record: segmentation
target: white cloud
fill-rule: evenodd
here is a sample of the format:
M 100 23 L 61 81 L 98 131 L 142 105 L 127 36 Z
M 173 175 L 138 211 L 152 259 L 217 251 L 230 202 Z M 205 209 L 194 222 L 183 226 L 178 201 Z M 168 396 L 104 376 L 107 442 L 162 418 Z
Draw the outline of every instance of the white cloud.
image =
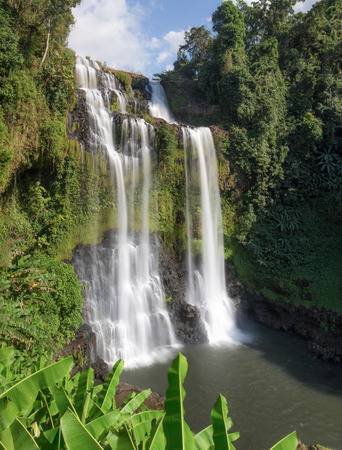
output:
M 162 40 L 158 38 L 154 37 L 150 40 L 150 48 L 153 49 L 159 49 L 163 44 Z
M 84 0 L 74 9 L 75 25 L 70 35 L 69 44 L 78 54 L 102 61 L 113 67 L 127 70 L 144 72 L 150 75 L 154 72 L 162 70 L 175 60 L 179 46 L 184 43 L 184 31 L 170 31 L 161 37 L 151 37 L 146 34 L 144 23 L 152 6 L 162 8 L 163 4 L 155 0 L 149 0 L 148 8 L 144 9 L 141 2 L 133 5 L 126 0 Z
M 311 9 L 311 7 L 315 4 L 317 0 L 304 0 L 306 1 L 301 1 L 297 2 L 294 8 L 295 12 L 306 12 Z
M 166 63 L 165 69 L 169 70 L 170 66 L 172 67 L 171 63 L 173 63 L 176 57 L 179 47 L 184 44 L 185 40 L 184 41 L 185 31 L 183 30 L 181 31 L 171 31 L 164 35 L 160 41 L 161 45 L 160 44 L 161 50 L 157 57 L 157 61 L 159 64 Z
M 160 53 L 159 54 L 157 58 L 157 62 L 159 63 L 162 63 L 169 59 L 172 54 L 168 51 L 163 51 Z
M 179 46 L 184 44 L 185 40 L 184 41 L 185 31 L 183 30 L 181 31 L 171 31 L 166 34 L 163 38 L 169 45 L 170 47 L 170 51 L 173 52 L 177 52 L 179 48 Z
M 294 8 L 294 11 L 297 12 L 306 12 L 311 9 L 311 8 L 318 0 L 302 0 L 304 1 L 299 0 L 296 4 Z M 254 0 L 246 0 L 246 2 L 247 4 L 251 4 Z
M 126 0 L 83 0 L 81 4 L 75 8 L 74 13 L 76 23 L 70 35 L 69 44 L 79 55 L 88 56 L 106 62 L 110 65 L 124 69 L 139 71 L 145 71 L 149 61 L 148 40 L 142 32 L 142 21 L 144 17 L 144 10 L 140 7 L 128 7 Z

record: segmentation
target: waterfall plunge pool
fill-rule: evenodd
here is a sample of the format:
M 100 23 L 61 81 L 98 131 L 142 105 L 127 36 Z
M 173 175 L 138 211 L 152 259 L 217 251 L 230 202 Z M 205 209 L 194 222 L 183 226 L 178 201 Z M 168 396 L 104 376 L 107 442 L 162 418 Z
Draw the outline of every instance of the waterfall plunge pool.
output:
M 189 369 L 185 387 L 187 393 L 185 403 L 186 418 L 193 431 L 197 432 L 210 423 L 210 411 L 219 393 L 225 395 L 229 402 L 229 411 L 234 423 L 233 431 L 240 431 L 241 437 L 236 443 L 237 450 L 265 450 L 291 431 L 296 430 L 301 440 L 307 444 L 319 443 L 335 450 L 342 450 L 342 367 L 315 360 L 308 354 L 304 342 L 285 333 L 273 331 L 261 325 L 247 322 L 242 331 L 251 338 L 248 343 L 226 347 L 219 347 L 204 345 L 186 346 L 181 349 L 188 359 Z M 167 384 L 167 370 L 171 361 L 148 367 L 124 371 L 123 381 L 145 388 L 149 387 L 156 392 L 165 395 Z

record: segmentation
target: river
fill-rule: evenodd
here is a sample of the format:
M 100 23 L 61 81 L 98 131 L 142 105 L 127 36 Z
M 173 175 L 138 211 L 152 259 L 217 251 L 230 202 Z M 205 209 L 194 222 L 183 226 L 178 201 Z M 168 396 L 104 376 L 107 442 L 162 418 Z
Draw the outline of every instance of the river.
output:
M 335 450 L 342 450 L 342 367 L 313 359 L 307 352 L 304 342 L 292 336 L 271 330 L 263 326 L 247 322 L 243 331 L 247 338 L 245 343 L 224 348 L 205 345 L 183 347 L 182 352 L 188 357 L 189 371 L 185 386 L 187 393 L 185 404 L 186 418 L 193 431 L 197 432 L 210 423 L 210 410 L 220 392 L 229 399 L 230 415 L 235 423 L 232 431 L 239 431 L 242 437 L 236 443 L 237 450 L 266 450 L 283 436 L 296 429 L 300 438 L 305 444 L 319 443 Z M 143 387 L 148 387 L 161 394 L 165 394 L 167 383 L 167 369 L 170 362 L 124 372 L 124 381 Z

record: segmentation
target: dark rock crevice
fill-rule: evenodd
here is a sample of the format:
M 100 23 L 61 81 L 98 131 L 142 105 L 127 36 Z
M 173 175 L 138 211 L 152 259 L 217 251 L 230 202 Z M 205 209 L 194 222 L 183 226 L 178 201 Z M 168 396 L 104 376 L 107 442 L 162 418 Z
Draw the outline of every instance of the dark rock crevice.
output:
M 297 305 L 292 303 L 281 301 L 276 302 L 267 299 L 263 296 L 246 288 L 238 279 L 234 273 L 233 268 L 229 265 L 227 268 L 228 291 L 235 304 L 237 311 L 237 318 L 247 316 L 273 329 L 282 331 L 296 335 L 300 337 L 306 341 L 309 352 L 318 358 L 328 361 L 338 363 L 342 363 L 342 315 L 336 312 L 316 307 L 307 308 L 302 305 Z

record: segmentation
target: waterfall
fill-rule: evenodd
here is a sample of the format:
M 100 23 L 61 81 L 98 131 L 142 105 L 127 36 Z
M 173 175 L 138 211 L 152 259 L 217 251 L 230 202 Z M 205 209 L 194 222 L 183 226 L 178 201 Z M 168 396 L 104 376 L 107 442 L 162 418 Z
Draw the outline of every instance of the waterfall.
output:
M 75 265 L 80 277 L 86 284 L 86 320 L 95 332 L 97 344 L 96 353 L 106 362 L 110 364 L 120 358 L 124 359 L 127 366 L 146 365 L 161 357 L 171 347 L 177 344 L 166 306 L 163 288 L 159 274 L 157 246 L 151 242 L 149 226 L 149 213 L 151 178 L 151 156 L 153 152 L 154 128 L 143 120 L 127 117 L 123 119 L 120 142 L 115 142 L 115 126 L 110 111 L 111 95 L 117 95 L 122 113 L 126 113 L 127 98 L 122 91 L 114 75 L 100 71 L 98 65 L 86 59 L 77 57 L 76 76 L 79 89 L 85 94 L 90 132 L 90 151 L 102 150 L 107 156 L 115 184 L 117 231 L 100 246 L 79 249 L 75 256 Z
M 227 294 L 224 263 L 224 251 L 221 208 L 221 203 L 218 182 L 218 176 L 216 152 L 212 134 L 209 128 L 198 128 L 182 127 L 182 134 L 184 147 L 186 183 L 186 202 L 185 206 L 187 234 L 187 268 L 188 274 L 187 301 L 199 308 L 209 342 L 214 343 L 231 341 L 231 336 L 234 325 L 234 316 L 232 303 Z M 152 82 L 152 99 L 150 107 L 151 114 L 163 118 L 169 122 L 174 121 L 168 104 L 166 95 L 163 88 L 159 82 Z
M 188 292 L 187 296 L 190 303 L 199 307 L 208 337 L 210 343 L 229 341 L 234 324 L 232 304 L 227 294 L 224 263 L 224 252 L 221 209 L 221 204 L 218 183 L 218 176 L 216 154 L 213 138 L 209 128 L 199 128 L 195 129 L 182 127 L 185 156 L 186 178 L 186 216 L 188 240 L 187 264 L 188 268 Z M 194 254 L 199 252 L 199 258 Z M 196 241 L 198 245 L 194 249 Z
M 152 99 L 149 105 L 150 110 L 150 114 L 154 117 L 163 119 L 170 123 L 176 122 L 174 118 L 169 107 L 166 95 L 164 89 L 159 81 L 155 81 L 150 82 L 152 93 Z

